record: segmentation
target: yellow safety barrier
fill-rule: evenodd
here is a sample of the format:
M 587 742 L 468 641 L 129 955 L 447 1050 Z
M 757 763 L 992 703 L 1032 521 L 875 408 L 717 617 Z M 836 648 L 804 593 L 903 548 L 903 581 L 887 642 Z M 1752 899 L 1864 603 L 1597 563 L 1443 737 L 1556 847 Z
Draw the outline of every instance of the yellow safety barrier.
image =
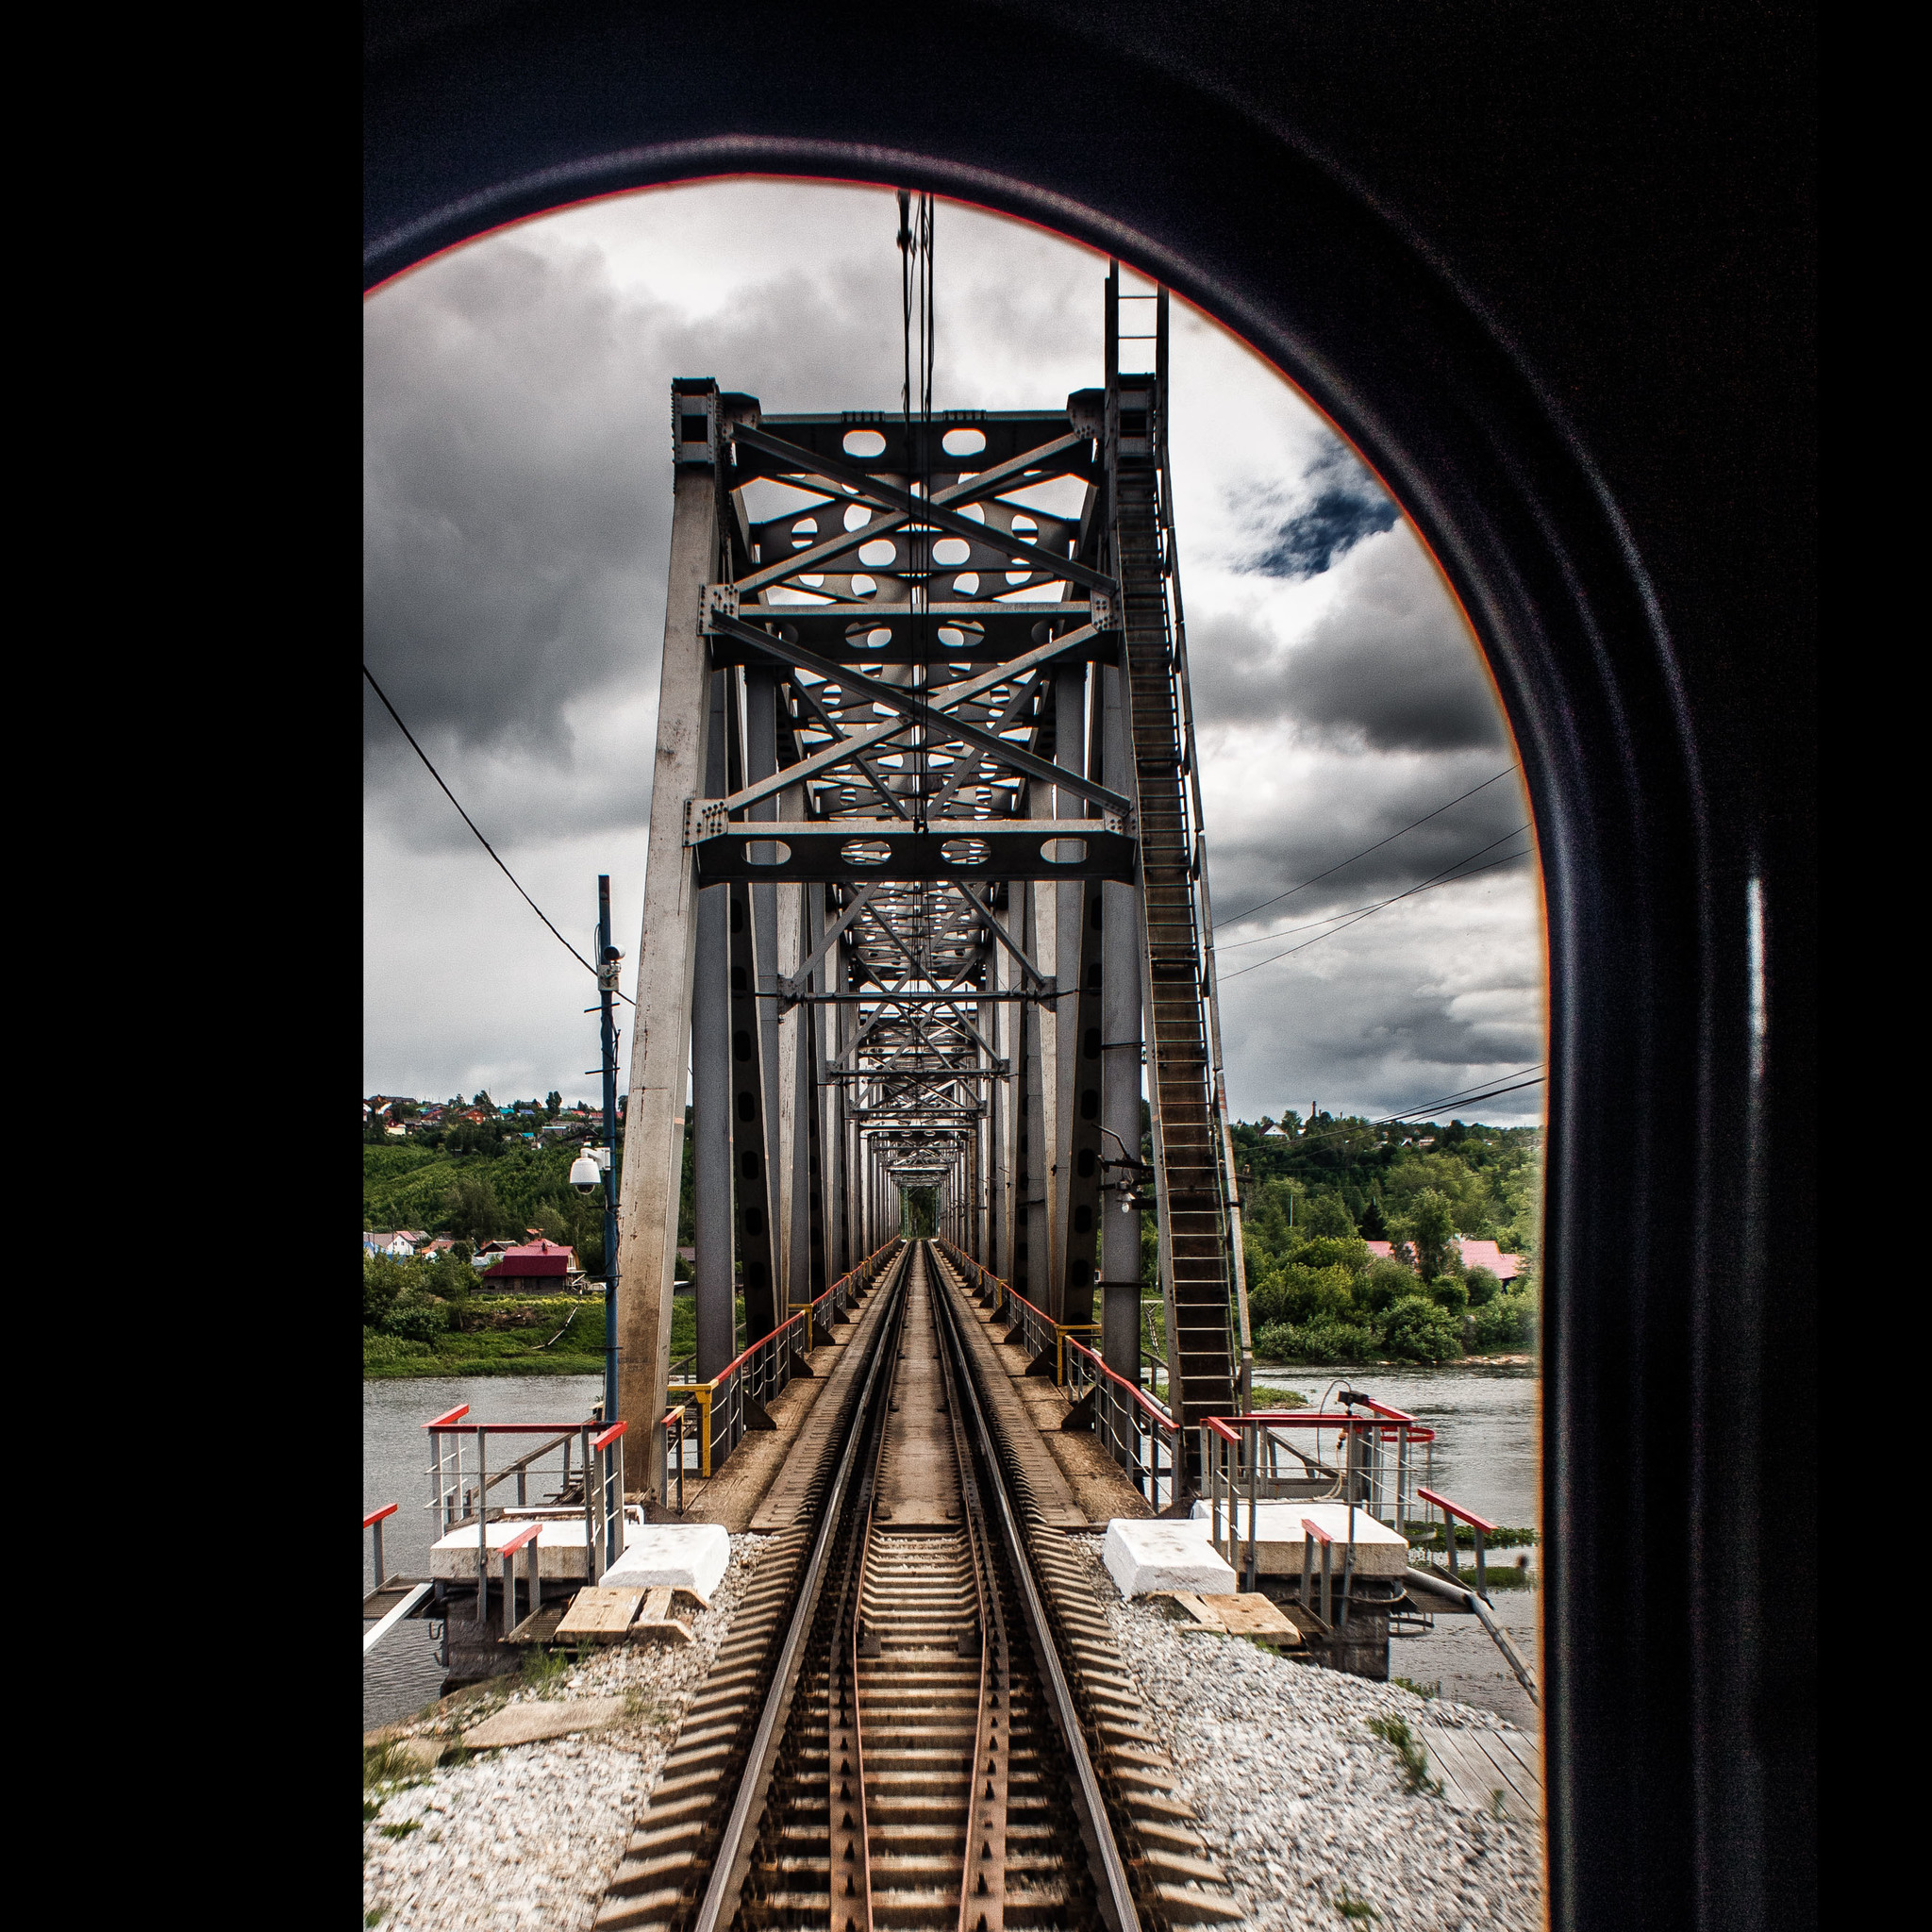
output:
M 711 1476 L 711 1406 L 717 1385 L 713 1382 L 696 1383 L 671 1382 L 668 1387 L 669 1397 L 683 1404 L 694 1400 L 700 1405 L 700 1475 L 705 1478 Z

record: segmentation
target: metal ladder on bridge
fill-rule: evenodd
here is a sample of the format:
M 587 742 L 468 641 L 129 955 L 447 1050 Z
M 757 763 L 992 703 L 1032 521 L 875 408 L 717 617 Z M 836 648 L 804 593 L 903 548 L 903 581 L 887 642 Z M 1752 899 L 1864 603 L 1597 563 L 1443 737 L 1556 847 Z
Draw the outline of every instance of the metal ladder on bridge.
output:
M 1192 724 L 1187 707 L 1185 649 L 1178 609 L 1163 422 L 1168 305 L 1159 295 L 1156 372 L 1124 375 L 1119 371 L 1120 302 L 1156 298 L 1120 296 L 1117 267 L 1108 279 L 1107 452 L 1115 567 L 1122 591 L 1127 691 L 1142 885 L 1142 973 L 1155 1163 L 1162 1223 L 1162 1269 L 1173 1412 L 1190 1433 L 1208 1415 L 1230 1413 L 1247 1392 L 1251 1368 L 1239 1210 L 1222 1073 Z

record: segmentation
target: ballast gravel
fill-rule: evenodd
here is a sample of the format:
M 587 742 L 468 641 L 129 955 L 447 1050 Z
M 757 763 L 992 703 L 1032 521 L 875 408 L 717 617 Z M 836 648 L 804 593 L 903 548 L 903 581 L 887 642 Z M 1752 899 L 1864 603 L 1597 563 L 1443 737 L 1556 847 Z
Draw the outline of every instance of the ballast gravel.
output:
M 495 1679 L 480 1695 L 390 1734 L 449 1741 L 491 1712 L 538 1697 L 571 1700 L 623 1698 L 628 1707 L 620 1723 L 578 1736 L 484 1754 L 365 1791 L 377 1812 L 364 1824 L 364 1921 L 402 1932 L 468 1932 L 471 1927 L 520 1932 L 574 1932 L 588 1926 L 675 1737 L 680 1720 L 716 1655 L 766 1537 L 733 1535 L 731 1561 L 708 1608 L 697 1613 L 688 1647 L 644 1642 L 608 1646 L 540 1690 L 512 1678 Z
M 1540 1837 L 1530 1829 L 1405 1790 L 1393 1749 L 1365 1729 L 1370 1717 L 1400 1716 L 1418 1726 L 1426 1707 L 1410 1692 L 1294 1662 L 1237 1640 L 1185 1638 L 1159 1607 L 1122 1601 L 1100 1561 L 1100 1538 L 1074 1536 L 1148 1714 L 1252 1926 L 1266 1932 L 1367 1925 L 1423 1932 L 1541 1925 L 1543 1878 Z M 618 1725 L 558 1740 L 496 1751 L 374 1788 L 364 1835 L 365 1922 L 402 1932 L 576 1932 L 589 1926 L 691 1700 L 715 1657 L 766 1537 L 733 1535 L 731 1565 L 687 1646 L 611 1645 L 541 1691 L 504 1678 L 466 1702 L 390 1734 L 452 1742 L 489 1711 L 532 1698 L 625 1698 L 631 1711 Z M 1434 1724 L 1497 1728 L 1493 1714 L 1433 1699 L 1425 1710 Z
M 1417 1733 L 1424 1720 L 1449 1728 L 1500 1728 L 1494 1714 L 1301 1663 L 1237 1639 L 1185 1637 L 1160 1607 L 1122 1600 L 1101 1562 L 1099 1537 L 1068 1538 L 1086 1559 L 1124 1663 L 1138 1679 L 1149 1724 L 1162 1739 L 1208 1841 L 1244 1907 L 1244 1924 L 1271 1932 L 1362 1924 L 1436 1932 L 1494 1926 L 1538 1928 L 1542 1924 L 1543 1867 L 1540 1833 L 1406 1789 L 1393 1747 L 1365 1728 L 1370 1718 L 1400 1717 Z M 1376 1915 L 1372 1921 L 1353 1907 L 1357 1900 Z

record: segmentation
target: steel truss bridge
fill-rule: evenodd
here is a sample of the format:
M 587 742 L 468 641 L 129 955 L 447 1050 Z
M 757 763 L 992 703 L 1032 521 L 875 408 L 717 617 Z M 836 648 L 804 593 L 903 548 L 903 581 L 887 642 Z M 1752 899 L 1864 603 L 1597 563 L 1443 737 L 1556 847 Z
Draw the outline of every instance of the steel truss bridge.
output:
M 1107 280 L 1105 382 L 1051 411 L 775 414 L 708 379 L 674 383 L 675 507 L 621 1213 L 619 1411 L 652 1448 L 649 1486 L 659 1494 L 681 1172 L 690 1131 L 695 1195 L 696 1380 L 708 1380 L 899 1230 L 910 1196 L 953 1241 L 1058 1324 L 1097 1324 L 1108 1366 L 1141 1379 L 1140 1213 L 1150 1194 L 1158 1216 L 1169 1406 L 1186 1429 L 1245 1395 L 1248 1357 L 1240 1222 L 1219 1043 L 1202 819 L 1166 444 L 1167 297 L 1122 295 L 1117 270 Z M 1151 1158 L 1142 1159 L 1142 1079 L 1151 1112 Z

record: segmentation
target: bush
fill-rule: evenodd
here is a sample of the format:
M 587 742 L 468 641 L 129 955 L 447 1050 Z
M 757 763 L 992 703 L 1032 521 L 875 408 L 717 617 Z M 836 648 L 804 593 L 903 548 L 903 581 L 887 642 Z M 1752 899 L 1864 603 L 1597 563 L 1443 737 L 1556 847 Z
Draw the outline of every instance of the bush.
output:
M 1316 1364 L 1355 1363 L 1372 1358 L 1376 1353 L 1374 1335 L 1365 1326 L 1329 1319 L 1319 1319 L 1303 1326 L 1280 1322 L 1268 1324 L 1253 1338 L 1256 1357 L 1273 1360 Z
M 365 1367 L 371 1364 L 391 1364 L 429 1356 L 432 1352 L 428 1342 L 378 1332 L 366 1332 L 363 1344 Z
M 409 1284 L 408 1266 L 386 1255 L 364 1252 L 363 1320 L 366 1327 L 377 1327 Z
M 441 1305 L 425 1296 L 413 1293 L 398 1300 L 381 1322 L 382 1332 L 404 1340 L 427 1342 L 444 1331 L 447 1325 L 445 1312 Z
M 1459 1324 L 1449 1312 L 1424 1295 L 1412 1293 L 1393 1303 L 1380 1324 L 1382 1352 L 1397 1359 L 1434 1361 L 1455 1359 L 1460 1356 Z
M 1501 1291 L 1501 1285 L 1495 1274 L 1486 1267 L 1476 1266 L 1466 1271 L 1467 1303 L 1471 1307 L 1480 1307 L 1491 1302 Z
M 1535 1346 L 1539 1314 L 1534 1295 L 1501 1293 L 1471 1314 L 1471 1344 L 1480 1352 L 1493 1352 Z
M 1314 1267 L 1293 1262 L 1261 1271 L 1249 1291 L 1250 1309 L 1259 1322 L 1303 1324 L 1323 1320 L 1346 1321 L 1354 1312 L 1352 1274 L 1345 1266 Z
M 1412 1270 L 1399 1261 L 1387 1257 L 1378 1257 L 1370 1263 L 1357 1288 L 1357 1296 L 1364 1307 L 1374 1313 L 1385 1312 L 1396 1300 L 1418 1293 L 1417 1277 Z
M 1454 1315 L 1460 1316 L 1470 1305 L 1471 1296 L 1465 1276 L 1445 1273 L 1437 1276 L 1429 1285 L 1429 1296 L 1435 1303 Z

